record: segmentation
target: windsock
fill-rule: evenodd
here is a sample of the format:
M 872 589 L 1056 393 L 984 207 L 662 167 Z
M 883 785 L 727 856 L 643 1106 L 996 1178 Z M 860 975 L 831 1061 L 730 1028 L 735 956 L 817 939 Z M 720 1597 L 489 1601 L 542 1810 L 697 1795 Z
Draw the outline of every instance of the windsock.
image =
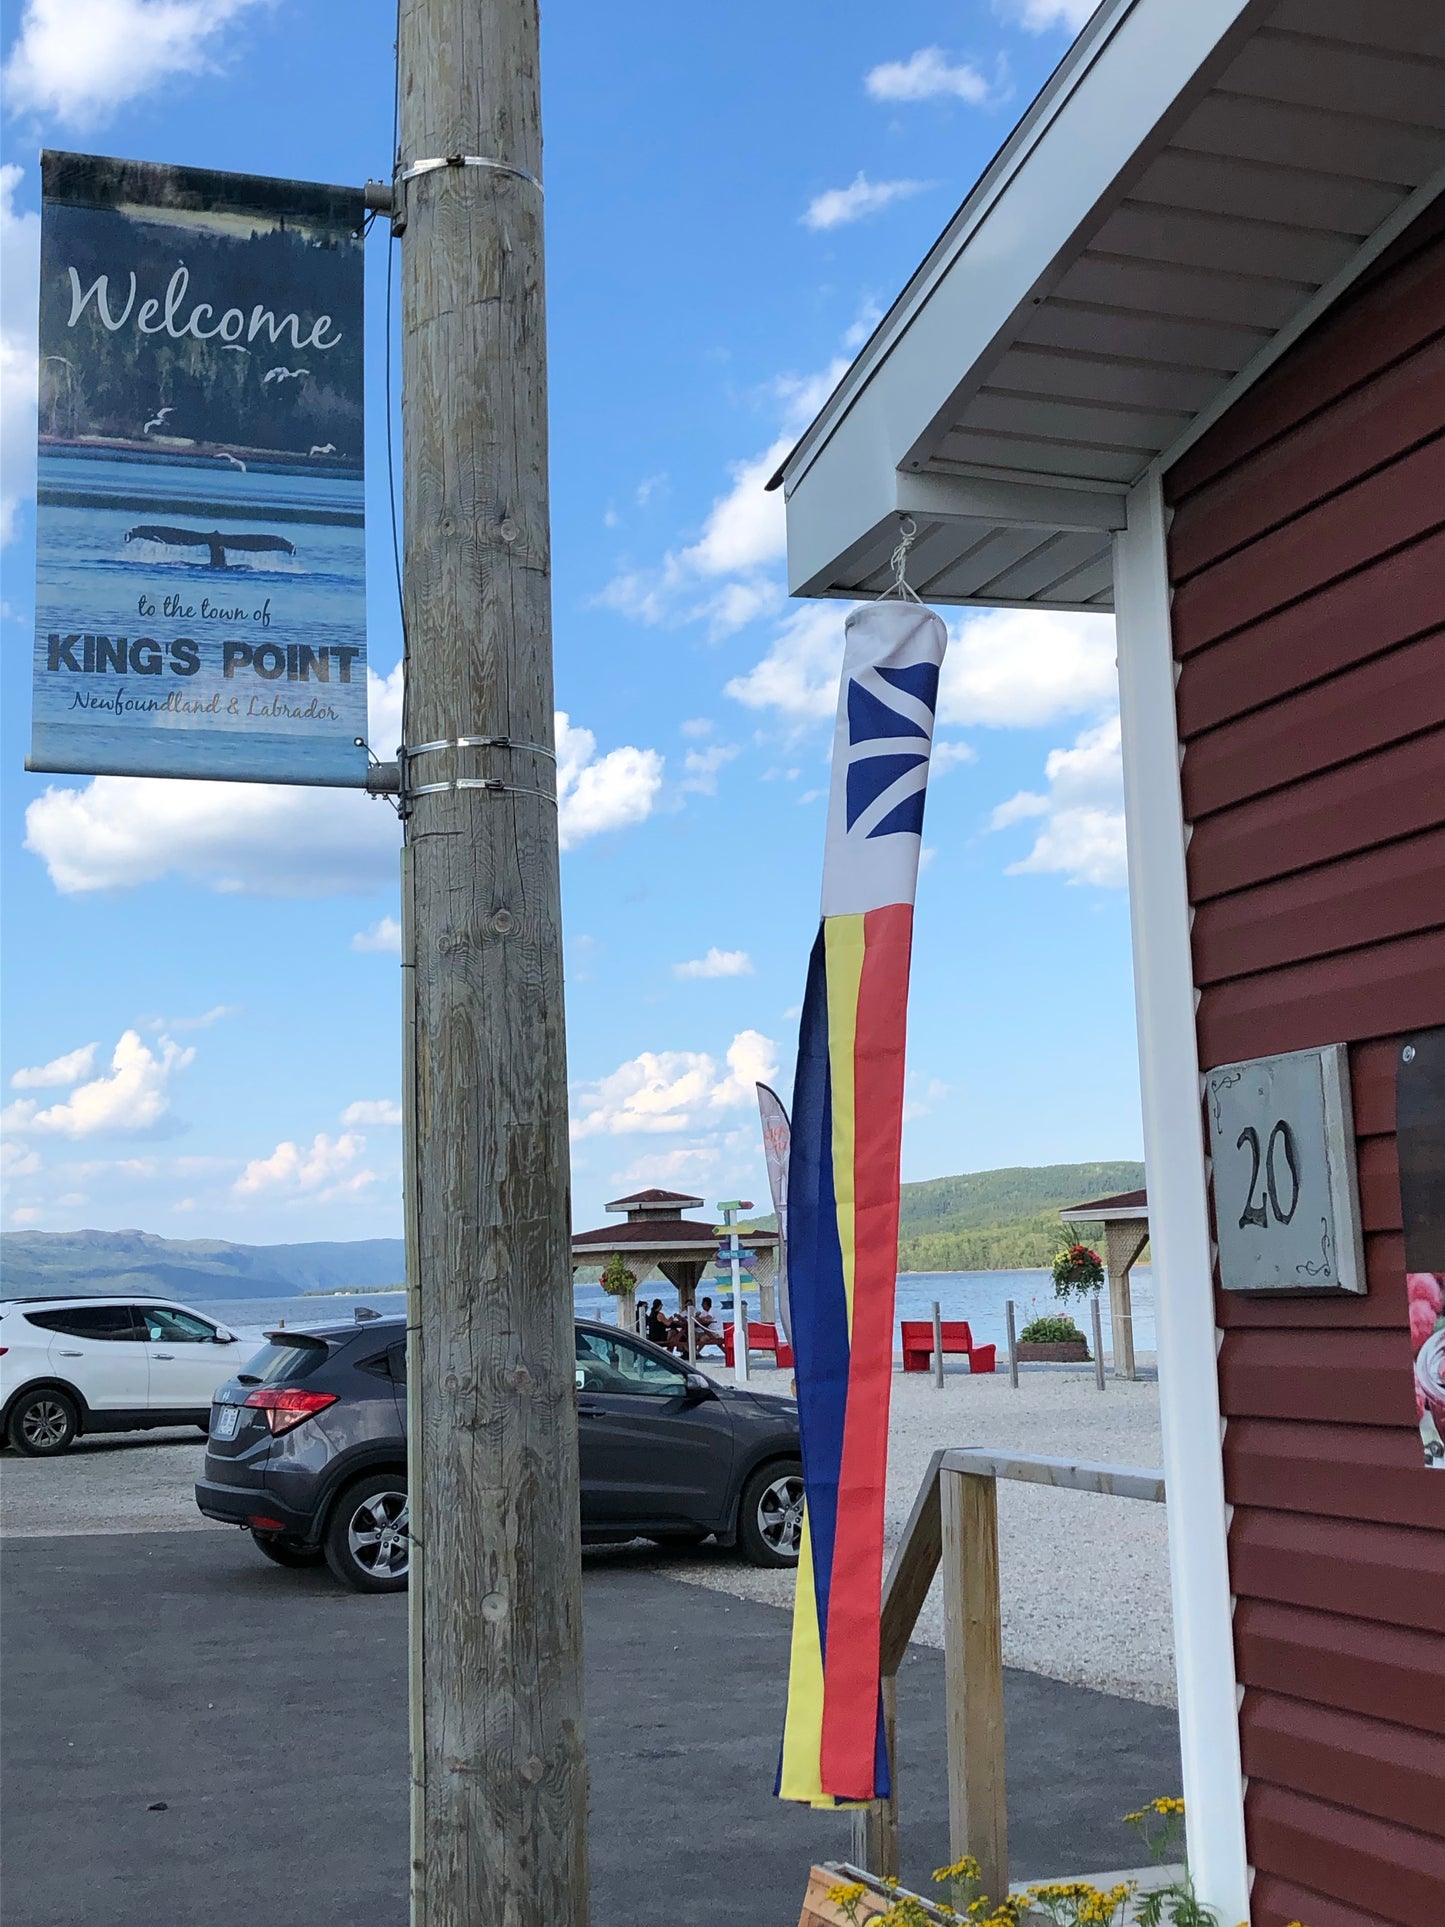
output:
M 939 676 L 948 635 L 940 618 L 914 601 L 884 601 L 857 609 L 848 617 L 831 778 L 820 927 L 809 962 L 793 1096 L 788 1184 L 789 1293 L 806 1497 L 801 1557 L 797 1573 L 788 1701 L 777 1791 L 781 1797 L 822 1805 L 887 1797 L 889 1768 L 882 1732 L 879 1662 L 885 1483 L 893 1348 L 906 1021 L 913 912 Z

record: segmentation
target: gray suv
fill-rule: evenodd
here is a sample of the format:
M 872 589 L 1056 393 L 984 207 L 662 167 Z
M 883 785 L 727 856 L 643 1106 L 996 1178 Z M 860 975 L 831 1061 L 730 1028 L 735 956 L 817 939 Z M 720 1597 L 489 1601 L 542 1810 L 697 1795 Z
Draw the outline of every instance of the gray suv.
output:
M 338 1578 L 363 1591 L 397 1590 L 406 1584 L 409 1562 L 405 1427 L 406 1323 L 388 1319 L 304 1332 L 277 1330 L 237 1375 L 219 1386 L 211 1409 L 207 1454 L 195 1497 L 203 1515 L 247 1529 L 264 1555 L 287 1567 L 327 1562 Z M 578 1321 L 575 1330 L 583 1540 L 593 1544 L 641 1538 L 694 1543 L 714 1534 L 759 1566 L 793 1566 L 799 1557 L 803 1488 L 796 1406 L 790 1400 L 717 1383 L 646 1341 L 607 1325 Z

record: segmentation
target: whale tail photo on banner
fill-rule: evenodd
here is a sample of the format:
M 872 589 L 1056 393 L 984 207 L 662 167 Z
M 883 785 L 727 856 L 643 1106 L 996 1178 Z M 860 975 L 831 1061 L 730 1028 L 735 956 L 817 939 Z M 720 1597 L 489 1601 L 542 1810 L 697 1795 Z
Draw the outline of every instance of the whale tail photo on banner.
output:
M 907 1002 L 914 903 L 939 677 L 948 635 L 941 619 L 914 600 L 884 601 L 858 608 L 848 617 L 832 766 L 820 926 L 808 966 L 793 1097 L 787 1195 L 790 1311 L 806 1494 L 804 1532 L 796 1585 L 788 1701 L 777 1792 L 783 1798 L 824 1805 L 886 1797 L 890 1779 L 880 1709 L 879 1648 L 885 1487 L 893 1345 Z

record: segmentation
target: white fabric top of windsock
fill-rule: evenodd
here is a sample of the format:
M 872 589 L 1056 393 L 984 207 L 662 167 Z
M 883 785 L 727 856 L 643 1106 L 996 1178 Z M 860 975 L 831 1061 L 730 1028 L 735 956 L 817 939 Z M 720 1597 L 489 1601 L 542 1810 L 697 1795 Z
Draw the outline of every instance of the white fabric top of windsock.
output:
M 923 811 L 941 666 L 947 643 L 946 625 L 931 610 L 912 600 L 885 600 L 862 606 L 848 615 L 834 746 L 822 894 L 822 916 L 857 914 L 889 904 L 913 902 L 920 858 Z

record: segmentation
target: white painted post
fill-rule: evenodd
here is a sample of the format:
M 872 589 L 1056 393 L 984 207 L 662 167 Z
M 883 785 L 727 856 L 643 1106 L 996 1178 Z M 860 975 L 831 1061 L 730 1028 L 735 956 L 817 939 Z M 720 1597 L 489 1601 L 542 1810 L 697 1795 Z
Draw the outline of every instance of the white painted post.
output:
M 938 1301 L 934 1301 L 932 1307 L 933 1343 L 933 1382 L 936 1389 L 944 1389 L 944 1362 L 940 1305 Z
M 1013 1389 L 1019 1389 L 1019 1376 L 1014 1301 L 1008 1300 L 1006 1306 L 1007 1343 L 1010 1382 Z
M 690 1302 L 686 1309 L 687 1357 L 690 1364 L 697 1364 L 697 1355 L 696 1315 L 694 1307 Z
M 1191 1869 L 1199 1896 L 1230 1922 L 1249 1918 L 1249 1896 L 1217 1373 L 1211 1247 L 1199 1073 L 1165 536 L 1166 516 L 1159 476 L 1152 472 L 1129 492 L 1127 528 L 1115 538 L 1115 593 L 1130 903 L 1143 1125 L 1155 1274 L 1169 1282 L 1155 1298 L 1183 1782 Z
M 749 1345 L 747 1315 L 741 1280 L 741 1269 L 736 1231 L 732 1235 L 729 1255 L 734 1299 L 734 1357 L 735 1383 L 744 1384 L 749 1383 Z
M 1095 1374 L 1097 1390 L 1103 1392 L 1106 1388 L 1103 1348 L 1100 1298 L 1097 1290 L 1091 1295 L 1091 1318 Z

